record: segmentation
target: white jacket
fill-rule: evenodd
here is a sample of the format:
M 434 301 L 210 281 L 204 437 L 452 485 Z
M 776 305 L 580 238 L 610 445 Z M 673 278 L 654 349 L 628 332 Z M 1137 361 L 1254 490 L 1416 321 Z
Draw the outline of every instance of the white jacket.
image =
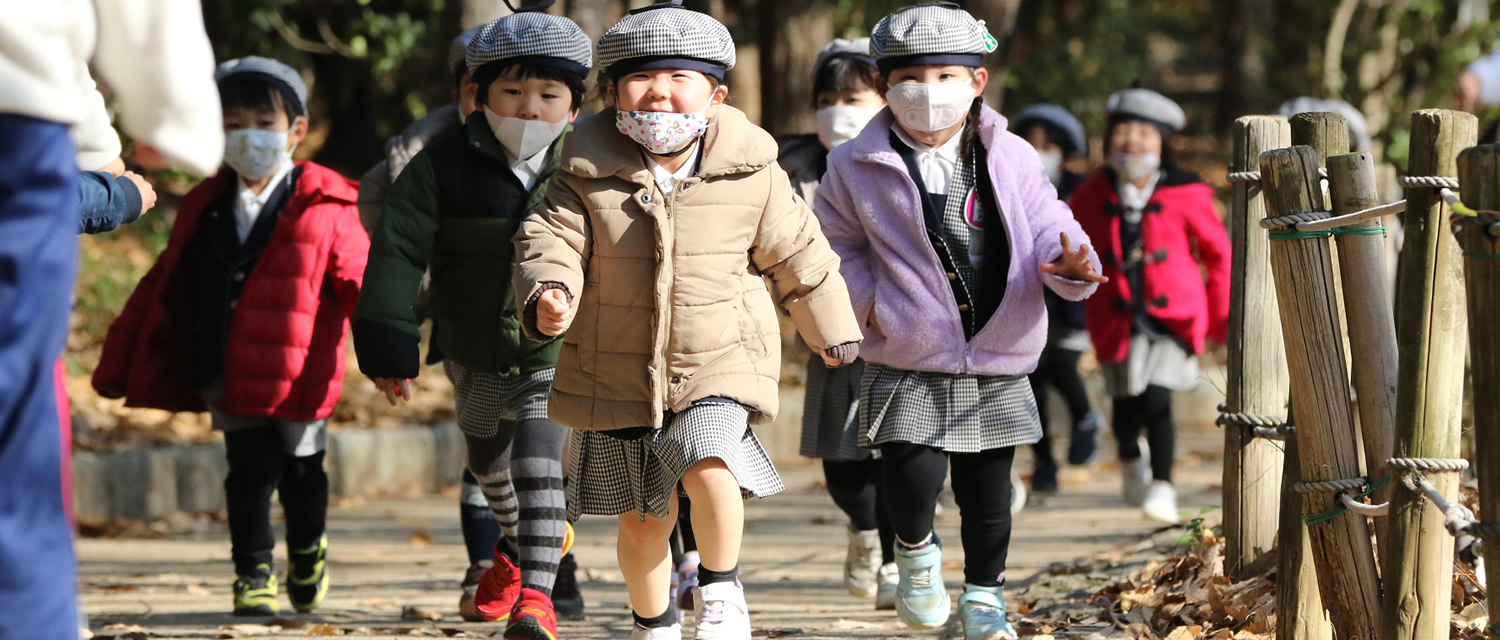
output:
M 213 173 L 222 161 L 223 141 L 221 110 L 213 77 L 214 61 L 197 0 L 0 0 L 4 18 L 0 20 L 0 113 L 16 114 L 74 125 L 87 124 L 91 119 L 93 82 L 87 64 L 92 57 L 101 79 L 109 85 L 118 100 L 121 129 L 135 140 L 153 146 L 170 164 L 205 176 Z

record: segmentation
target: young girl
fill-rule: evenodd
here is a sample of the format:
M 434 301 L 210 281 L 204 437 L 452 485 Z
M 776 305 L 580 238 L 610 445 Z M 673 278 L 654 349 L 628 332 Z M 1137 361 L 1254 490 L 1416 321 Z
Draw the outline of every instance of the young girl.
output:
M 233 584 L 235 615 L 269 615 L 278 612 L 278 583 L 272 570 L 275 541 L 270 509 L 273 491 L 283 507 L 289 561 L 287 595 L 297 611 L 311 611 L 321 603 L 328 589 L 326 521 L 329 483 L 324 467 L 327 423 L 342 391 L 345 325 L 358 297 L 370 241 L 359 221 L 354 183 L 315 163 L 292 161 L 292 150 L 308 135 L 307 88 L 296 70 L 273 59 L 250 57 L 224 62 L 216 71 L 226 138 L 225 169 L 184 196 L 166 249 L 130 297 L 120 317 L 111 325 L 93 385 L 106 398 L 126 397 L 126 405 L 178 411 L 211 411 L 215 430 L 223 431 L 229 471 L 225 482 L 233 562 L 238 579 Z
M 1122 464 L 1124 500 L 1131 506 L 1142 506 L 1147 517 L 1166 522 L 1177 522 L 1177 494 L 1171 483 L 1175 438 L 1171 409 L 1171 392 L 1192 390 L 1198 383 L 1197 357 L 1209 336 L 1221 344 L 1226 339 L 1230 289 L 1230 244 L 1224 224 L 1216 212 L 1212 190 L 1195 175 L 1179 170 L 1173 161 L 1171 137 L 1185 125 L 1185 114 L 1175 102 L 1151 90 L 1131 89 L 1114 94 L 1108 101 L 1108 166 L 1096 171 L 1071 199 L 1072 207 L 1084 229 L 1104 244 L 1100 254 L 1111 282 L 1087 303 L 1088 328 L 1114 404 L 1113 427 Z M 1150 451 L 1149 465 L 1143 458 L 1139 440 L 1144 428 Z
M 575 429 L 570 456 L 569 513 L 620 516 L 618 556 L 635 616 L 635 639 L 676 639 L 681 633 L 669 608 L 669 535 L 674 525 L 678 481 L 694 503 L 692 517 L 701 559 L 696 600 L 696 638 L 749 640 L 751 629 L 745 597 L 737 578 L 745 496 L 767 496 L 783 490 L 777 473 L 748 425 L 768 423 L 776 413 L 780 362 L 777 313 L 762 277 L 769 277 L 805 340 L 835 364 L 854 361 L 860 338 L 836 257 L 776 161 L 776 142 L 737 110 L 722 104 L 728 92 L 721 79 L 735 61 L 733 41 L 723 25 L 706 15 L 666 2 L 634 11 L 599 39 L 598 53 L 613 108 L 579 122 L 543 205 L 525 222 L 516 240 L 519 262 L 515 288 L 524 301 L 527 334 L 546 340 L 566 331 L 549 408 L 554 419 Z
M 953 492 L 961 510 L 966 584 L 959 608 L 967 639 L 1014 638 L 1002 592 L 1010 528 L 1011 467 L 1016 445 L 1033 443 L 1041 436 L 1036 407 L 1026 376 L 1036 365 L 1047 332 L 1043 285 L 1070 299 L 1083 299 L 1102 281 L 1086 244 L 1087 239 L 1055 193 L 1036 154 L 1024 140 L 1006 131 L 1005 120 L 981 101 L 988 78 L 981 58 L 997 45 L 981 23 L 951 3 L 935 3 L 903 9 L 881 20 L 870 39 L 889 109 L 876 117 L 856 139 L 834 151 L 818 195 L 818 212 L 842 264 L 856 310 L 865 327 L 867 366 L 860 394 L 861 445 L 880 448 L 885 468 L 886 503 L 897 533 L 898 615 L 914 628 L 936 629 L 948 620 L 950 601 L 942 580 L 942 550 L 933 541 L 933 510 L 951 464 Z
M 1067 459 L 1070 464 L 1087 465 L 1095 454 L 1099 418 L 1093 410 L 1078 367 L 1081 356 L 1090 347 L 1086 326 L 1085 303 L 1078 301 L 1067 301 L 1049 290 L 1044 293 L 1049 319 L 1047 341 L 1036 371 L 1029 377 L 1037 402 L 1043 430 L 1042 439 L 1032 446 L 1036 461 L 1031 481 L 1031 490 L 1038 493 L 1055 493 L 1058 489 L 1058 464 L 1053 451 L 1047 407 L 1046 388 L 1051 387 L 1062 397 L 1069 413 L 1071 429 Z M 1087 142 L 1083 125 L 1063 107 L 1051 104 L 1035 104 L 1024 109 L 1012 123 L 1012 130 L 1027 140 L 1035 148 L 1060 199 L 1066 201 L 1087 177 L 1066 168 L 1066 162 L 1088 152 Z
M 894 532 L 881 500 L 879 458 L 859 446 L 855 419 L 859 384 L 864 370 L 863 360 L 839 369 L 829 368 L 816 353 L 807 363 L 807 384 L 802 425 L 801 456 L 822 459 L 828 491 L 841 510 L 849 517 L 849 538 L 844 570 L 844 584 L 852 595 L 862 598 L 875 597 L 877 610 L 895 607 L 896 569 L 894 562 Z M 869 39 L 835 40 L 819 54 L 814 69 L 814 106 L 817 111 L 817 134 L 790 136 L 782 140 L 779 161 L 804 201 L 815 202 L 815 191 L 826 170 L 829 151 L 854 138 L 885 104 L 877 90 L 879 73 L 869 53 Z

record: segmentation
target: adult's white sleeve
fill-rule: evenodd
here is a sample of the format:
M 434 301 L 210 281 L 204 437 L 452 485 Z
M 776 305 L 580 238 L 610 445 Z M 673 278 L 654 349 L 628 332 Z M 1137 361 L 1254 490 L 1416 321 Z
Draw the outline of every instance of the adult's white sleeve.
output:
M 118 98 L 121 128 L 136 141 L 150 144 L 173 166 L 202 175 L 212 174 L 222 162 L 224 140 L 220 102 L 213 75 L 215 64 L 212 49 L 204 28 L 199 0 L 96 0 L 99 32 L 95 66 Z
M 1500 105 L 1500 50 L 1497 51 L 1474 61 L 1467 66 L 1466 71 L 1475 75 L 1480 79 L 1480 93 L 1478 99 L 1480 103 L 1488 105 Z
M 99 171 L 121 155 L 122 147 L 120 139 L 113 126 L 104 99 L 86 68 L 81 66 L 79 83 L 83 98 L 85 112 L 83 119 L 72 128 L 71 132 L 77 151 L 78 168 L 82 171 Z

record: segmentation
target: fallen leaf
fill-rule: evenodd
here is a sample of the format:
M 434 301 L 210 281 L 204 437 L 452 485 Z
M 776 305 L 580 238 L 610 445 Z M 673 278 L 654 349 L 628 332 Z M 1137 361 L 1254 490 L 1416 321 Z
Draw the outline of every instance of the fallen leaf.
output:
M 412 546 L 421 548 L 431 546 L 434 540 L 431 534 L 424 530 L 420 529 L 416 529 L 410 535 L 407 542 Z
M 442 619 L 443 615 L 441 612 L 421 608 L 414 605 L 407 605 L 402 608 L 401 616 L 401 620 L 406 621 L 437 621 Z
M 303 620 L 277 617 L 270 620 L 267 624 L 271 626 L 278 626 L 284 629 L 300 629 L 308 625 L 308 621 Z
M 141 590 L 138 586 L 131 584 L 118 584 L 112 583 L 97 585 L 95 588 L 100 591 L 107 593 L 132 592 Z
M 185 592 L 190 595 L 199 596 L 207 596 L 211 594 L 211 591 L 207 588 L 198 584 L 187 584 L 185 587 Z
M 337 636 L 342 634 L 342 631 L 336 627 L 326 624 L 317 624 L 308 628 L 306 632 L 306 636 Z

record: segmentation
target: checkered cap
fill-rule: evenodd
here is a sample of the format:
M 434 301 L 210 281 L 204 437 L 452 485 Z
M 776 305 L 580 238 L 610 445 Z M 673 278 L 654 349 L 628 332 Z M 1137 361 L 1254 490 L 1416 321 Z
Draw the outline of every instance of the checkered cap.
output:
M 675 1 L 637 9 L 613 26 L 598 40 L 599 66 L 608 73 L 618 64 L 642 58 L 663 59 L 687 59 L 705 62 L 727 70 L 735 67 L 736 57 L 735 45 L 730 33 L 724 25 L 707 14 L 683 8 Z
M 1034 104 L 1025 108 L 1013 121 L 1013 127 L 1016 133 L 1024 135 L 1027 128 L 1039 123 L 1046 123 L 1055 126 L 1067 136 L 1067 141 L 1072 147 L 1071 153 L 1086 152 L 1088 148 L 1085 129 L 1079 120 L 1063 107 L 1053 104 Z
M 1355 151 L 1366 151 L 1371 149 L 1372 141 L 1368 129 L 1367 121 L 1363 113 L 1348 103 L 1341 100 L 1321 99 L 1305 96 L 1292 99 L 1282 104 L 1278 110 L 1278 114 L 1290 118 L 1298 114 L 1328 112 L 1337 113 L 1345 118 L 1349 129 L 1350 139 Z
M 487 63 L 503 60 L 522 58 L 541 64 L 548 64 L 586 76 L 593 63 L 591 41 L 578 25 L 568 18 L 530 11 L 525 11 L 503 17 L 484 25 L 466 48 L 466 62 L 469 69 L 476 70 Z
M 1111 117 L 1126 116 L 1148 121 L 1166 127 L 1172 134 L 1179 131 L 1186 125 L 1186 114 L 1177 103 L 1161 94 L 1148 89 L 1132 88 L 1115 93 L 1108 100 L 1106 110 Z
M 982 56 L 995 50 L 999 44 L 988 31 L 983 21 L 978 20 L 952 2 L 929 2 L 901 9 L 883 18 L 875 27 L 870 38 L 870 52 L 877 61 L 916 59 L 932 56 Z
M 290 90 L 298 101 L 299 111 L 307 113 L 308 88 L 301 76 L 295 69 L 277 60 L 256 56 L 248 56 L 220 63 L 215 71 L 214 80 L 219 83 L 229 77 L 245 74 L 257 74 Z
M 451 43 L 448 55 L 448 68 L 457 74 L 461 66 L 466 67 L 466 51 L 468 46 L 486 25 L 478 25 L 462 32 Z
M 814 68 L 815 72 L 823 67 L 827 61 L 841 57 L 854 57 L 863 58 L 868 62 L 873 62 L 870 53 L 870 38 L 861 38 L 850 40 L 840 38 L 834 40 L 820 52 L 815 62 Z

